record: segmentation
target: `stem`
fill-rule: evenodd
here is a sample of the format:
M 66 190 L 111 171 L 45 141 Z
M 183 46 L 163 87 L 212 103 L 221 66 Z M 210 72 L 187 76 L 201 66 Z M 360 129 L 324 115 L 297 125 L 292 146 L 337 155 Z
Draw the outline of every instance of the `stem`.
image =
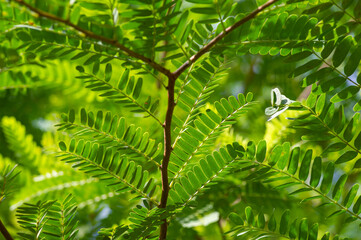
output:
M 355 213 L 351 210 L 345 206 L 344 206 L 337 201 L 327 195 L 320 190 L 315 187 L 312 186 L 304 181 L 299 179 L 286 171 L 278 169 L 273 166 L 270 166 L 270 165 L 263 162 L 254 161 L 254 163 L 258 165 L 259 166 L 263 166 L 271 169 L 276 172 L 280 174 L 286 175 L 286 176 L 303 185 L 307 188 L 310 189 L 318 194 L 318 195 L 332 203 L 338 206 L 339 208 L 348 213 L 353 217 L 358 219 L 361 220 L 361 216 L 360 216 L 356 213 Z M 251 162 L 252 162 L 252 160 L 248 160 Z
M 191 160 L 196 154 L 205 144 L 209 139 L 212 139 L 212 135 L 216 133 L 217 133 L 218 129 L 227 125 L 227 121 L 232 119 L 235 115 L 239 111 L 243 109 L 249 105 L 251 103 L 246 103 L 245 105 L 241 106 L 237 109 L 232 112 L 217 125 L 213 128 L 209 134 L 205 136 L 205 137 L 198 145 L 189 156 L 187 160 L 184 163 L 178 170 L 175 174 L 171 181 L 170 186 L 171 188 L 175 183 L 175 181 L 179 176 L 183 170 L 184 170 Z
M 225 27 L 221 13 L 221 10 L 219 4 L 219 0 L 217 0 L 216 3 L 216 9 L 220 22 L 222 26 L 224 32 L 226 29 L 226 27 Z
M 217 222 L 217 224 L 219 229 L 220 235 L 221 233 L 222 240 L 226 240 L 226 238 L 222 225 L 222 219 L 220 216 Z
M 139 59 L 153 67 L 155 69 L 167 76 L 168 76 L 172 73 L 170 71 L 162 66 L 151 59 L 144 56 L 132 50 L 121 44 L 115 39 L 107 38 L 103 36 L 99 35 L 96 34 L 88 30 L 82 28 L 73 23 L 68 19 L 66 20 L 56 16 L 40 10 L 27 3 L 22 0 L 13 0 L 16 2 L 20 5 L 24 6 L 30 10 L 38 14 L 39 16 L 47 18 L 64 24 L 71 27 L 84 34 L 88 37 L 99 40 L 105 43 L 107 43 L 113 46 L 126 53 L 130 56 Z
M 132 144 L 128 142 L 124 139 L 121 139 L 108 133 L 102 131 L 85 125 L 82 125 L 74 123 L 69 123 L 69 125 L 80 128 L 82 128 L 88 131 L 92 131 L 111 139 L 112 140 L 117 142 L 121 145 L 125 145 L 126 147 L 130 149 L 134 152 L 142 156 L 148 160 L 152 161 L 157 167 L 160 167 L 160 163 L 156 162 L 154 158 L 145 153 L 134 146 L 130 145 Z M 80 130 L 75 134 L 81 133 L 82 135 L 83 131 L 81 130 Z
M 168 166 L 172 150 L 171 129 L 171 124 L 175 105 L 174 98 L 174 91 L 176 78 L 173 76 L 168 77 L 168 103 L 165 121 L 164 125 L 164 154 L 163 161 L 161 166 L 162 188 L 161 202 L 160 203 L 159 208 L 166 208 L 169 191 L 168 172 Z M 166 219 L 165 219 L 160 229 L 160 233 L 159 240 L 166 239 L 167 229 L 168 224 Z
M 162 126 L 163 125 L 161 121 L 149 110 L 147 109 L 136 101 L 133 97 L 129 96 L 129 94 L 125 93 L 125 91 L 115 87 L 113 85 L 106 81 L 102 79 L 97 77 L 96 75 L 87 73 L 84 73 L 84 75 L 94 78 L 97 80 L 102 82 L 109 87 L 114 91 L 120 94 L 126 98 L 130 101 L 135 105 L 148 114 Z
M 213 39 L 205 46 L 201 49 L 194 55 L 181 66 L 174 72 L 172 73 L 176 78 L 183 72 L 194 62 L 200 58 L 200 57 L 206 53 L 215 45 L 221 40 L 225 37 L 231 32 L 245 23 L 256 17 L 263 10 L 279 0 L 269 0 L 268 2 L 262 5 L 248 15 L 237 22 L 233 25 L 227 28 L 221 33 Z
M 341 75 L 341 76 L 347 80 L 348 80 L 353 83 L 353 84 L 359 88 L 361 88 L 361 85 L 356 82 L 349 77 L 344 74 L 334 66 L 326 61 L 325 59 L 320 56 L 317 52 L 312 49 L 313 54 L 320 60 L 330 68 L 334 71 Z
M 336 132 L 325 123 L 313 110 L 314 109 L 307 107 L 309 106 L 301 105 L 305 108 L 310 111 L 310 112 L 316 119 L 320 121 L 320 122 L 331 134 L 337 138 L 346 145 L 350 147 L 353 150 L 357 152 L 359 153 L 357 154 L 361 154 L 361 150 L 360 150 L 355 147 L 351 145 L 349 141 L 347 141 L 343 138 Z
M 113 177 L 117 179 L 119 183 L 121 183 L 128 187 L 134 192 L 146 199 L 150 202 L 153 202 L 154 204 L 158 204 L 158 202 L 152 198 L 146 193 L 141 190 L 138 189 L 137 186 L 134 185 L 130 183 L 125 179 L 124 179 L 119 176 L 114 172 L 104 167 L 98 163 L 84 157 L 75 153 L 66 151 L 63 153 L 65 153 L 73 157 L 74 157 L 80 161 L 80 160 L 88 163 L 92 165 L 97 167 L 97 168 L 102 170 Z
M 343 8 L 339 5 L 333 0 L 330 1 L 334 4 L 332 5 L 334 5 L 347 15 L 351 18 L 356 22 L 359 24 L 361 24 L 361 22 L 356 18 L 352 15 L 346 11 L 347 10 Z
M 0 218 L 0 231 L 6 240 L 13 240 L 12 236 L 10 234 L 7 230 L 3 223 L 2 222 Z

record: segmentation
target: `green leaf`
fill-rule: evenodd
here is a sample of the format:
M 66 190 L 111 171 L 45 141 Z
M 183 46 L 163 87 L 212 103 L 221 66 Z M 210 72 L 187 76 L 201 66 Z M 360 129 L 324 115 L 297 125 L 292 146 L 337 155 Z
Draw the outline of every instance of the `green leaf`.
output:
M 87 9 L 92 10 L 101 10 L 99 11 L 105 10 L 109 10 L 109 6 L 107 4 L 101 3 L 91 2 L 87 2 L 83 1 L 85 2 L 80 2 L 80 6 Z
M 299 240 L 307 240 L 308 236 L 308 223 L 307 219 L 303 218 L 300 223 L 299 226 Z
M 233 110 L 232 106 L 230 105 L 228 101 L 224 98 L 223 97 L 220 101 L 220 102 L 224 108 L 228 113 L 229 115 L 232 114 Z
M 344 73 L 348 76 L 352 75 L 359 65 L 361 58 L 361 45 L 360 45 L 353 51 L 344 68 Z
M 214 8 L 208 7 L 205 7 L 201 8 L 193 8 L 192 7 L 191 12 L 195 13 L 208 15 L 217 14 L 216 9 Z
M 304 59 L 313 54 L 312 53 L 311 51 L 304 51 L 302 52 L 296 53 L 292 55 L 291 55 L 285 59 L 285 62 L 296 62 Z
M 98 111 L 97 114 L 94 127 L 96 127 L 94 128 L 100 130 L 103 122 L 103 113 L 102 111 Z
M 343 0 L 342 3 L 342 8 L 345 9 L 346 9 L 352 4 L 353 0 Z
M 294 220 L 290 226 L 289 235 L 291 239 L 296 239 L 297 235 L 297 220 Z
M 239 93 L 237 97 L 238 100 L 241 106 L 242 106 L 246 103 L 246 99 L 244 95 L 245 94 Z
M 354 141 L 354 145 L 357 149 L 361 149 L 361 132 L 360 132 Z
M 247 223 L 253 226 L 254 224 L 254 215 L 251 207 L 247 206 L 245 209 L 245 212 Z
M 97 62 L 94 62 L 93 66 L 93 70 L 92 71 L 93 75 L 96 75 L 99 71 L 100 65 L 99 61 L 95 61 Z
M 355 184 L 350 190 L 346 196 L 343 202 L 343 205 L 347 208 L 349 208 L 352 204 L 356 196 L 357 192 L 359 188 L 359 185 L 357 184 Z
M 143 79 L 141 78 L 140 77 L 137 81 L 137 82 L 134 89 L 133 94 L 134 99 L 138 99 L 139 98 L 143 83 Z
M 332 152 L 336 152 L 340 151 L 346 147 L 347 146 L 346 144 L 342 142 L 337 142 L 339 143 L 334 143 L 330 145 L 324 150 L 323 155 L 327 155 L 325 154 Z
M 299 179 L 305 181 L 307 178 L 309 173 L 310 165 L 312 157 L 312 151 L 310 148 L 305 154 L 302 161 L 299 172 Z
M 246 100 L 247 102 L 251 102 L 253 98 L 253 93 L 252 92 L 248 92 L 246 96 Z
M 222 118 L 226 118 L 228 115 L 227 111 L 226 111 L 222 105 L 222 104 L 217 101 L 218 102 L 214 102 L 216 103 L 214 104 L 218 112 L 222 117 Z
M 280 158 L 280 157 L 282 153 L 283 147 L 279 145 L 277 146 L 273 149 L 271 154 L 270 155 L 268 162 L 268 163 L 270 166 L 274 166 Z
M 18 31 L 17 33 L 17 37 L 21 40 L 25 42 L 31 41 L 32 39 L 29 33 L 25 31 Z
M 87 114 L 85 109 L 83 108 L 81 108 L 80 116 L 81 120 L 81 124 L 86 125 L 87 121 Z
M 186 177 L 182 177 L 181 176 L 180 181 L 182 185 L 189 195 L 193 194 L 193 188 L 191 184 L 187 178 Z
M 357 116 L 354 116 L 350 121 L 347 126 L 343 134 L 344 139 L 349 142 L 350 141 L 352 140 L 353 136 L 353 132 L 354 118 Z
M 331 76 L 329 75 L 333 73 L 333 69 L 329 67 L 324 67 L 326 68 L 322 68 L 315 72 L 309 75 L 303 79 L 302 87 L 305 87 L 312 84 L 317 82 L 318 81 L 321 83 L 325 82 L 325 78 Z
M 360 195 L 354 205 L 352 210 L 357 214 L 360 214 L 361 212 L 361 197 Z
M 234 224 L 239 225 L 243 225 L 244 223 L 243 219 L 238 215 L 237 214 L 232 212 L 233 213 L 230 213 L 228 217 Z
M 274 214 L 272 214 L 269 220 L 268 224 L 268 228 L 269 230 L 274 232 L 276 230 L 277 226 L 277 224 Z
M 59 143 L 59 147 L 62 151 L 66 151 L 67 149 L 66 144 L 62 141 L 60 142 Z
M 232 106 L 234 108 L 232 109 L 237 109 L 241 107 L 240 103 L 238 102 L 236 98 L 232 95 L 232 96 L 229 97 L 228 100 Z
M 262 229 L 265 227 L 265 218 L 263 213 L 261 212 L 259 212 L 257 219 L 257 226 Z
M 280 234 L 285 235 L 287 233 L 290 217 L 290 210 L 286 210 L 282 215 L 280 224 L 280 228 L 279 230 Z
M 357 1 L 356 5 L 353 9 L 353 11 L 355 18 L 359 19 L 361 16 L 361 1 Z
M 313 59 L 301 66 L 296 68 L 291 76 L 294 77 L 296 77 L 311 70 L 315 68 L 318 68 L 322 63 L 322 61 L 318 59 Z
M 88 65 L 93 63 L 97 61 L 99 61 L 99 60 L 101 56 L 102 55 L 94 55 L 92 56 L 85 61 L 83 65 Z
M 345 37 L 339 44 L 338 46 L 337 46 L 332 59 L 333 63 L 334 66 L 337 67 L 343 62 L 352 45 L 353 39 L 353 37 L 349 35 L 350 36 Z
M 338 93 L 329 100 L 334 103 L 346 100 L 352 97 L 359 92 L 359 88 L 355 86 L 350 86 L 344 89 L 340 92 Z
M 317 95 L 312 92 L 311 92 L 306 101 L 306 105 L 310 108 L 313 108 L 315 106 L 317 99 Z
M 344 163 L 352 160 L 358 155 L 358 152 L 352 151 L 347 151 L 338 158 L 335 163 L 338 164 Z
M 183 30 L 185 29 L 187 21 L 189 15 L 189 11 L 184 11 L 181 16 L 177 24 L 177 27 L 174 32 L 175 36 L 177 36 L 179 40 L 181 36 L 180 36 Z M 182 55 L 183 57 L 183 54 Z
M 355 162 L 355 164 L 353 168 L 361 168 L 361 158 L 359 159 Z
M 338 201 L 339 200 L 344 189 L 343 189 L 346 182 L 348 176 L 346 175 L 348 174 L 343 174 L 338 180 L 336 183 L 332 193 L 332 198 L 336 201 Z
M 277 164 L 278 168 L 282 170 L 285 168 L 288 162 L 290 153 L 290 149 L 291 147 L 289 142 L 285 142 L 282 146 L 283 149 L 279 160 Z
M 189 196 L 182 186 L 178 183 L 177 182 L 174 186 L 174 188 L 177 193 L 182 199 L 184 201 L 188 200 Z
M 253 141 L 249 141 L 251 142 L 248 142 L 247 147 L 247 157 L 250 159 L 254 159 L 256 151 L 256 147 L 254 142 Z
M 361 111 L 361 100 L 360 100 L 354 105 L 353 110 L 355 112 Z
M 265 140 L 261 140 L 258 144 L 257 147 L 256 160 L 259 162 L 263 162 L 265 160 L 267 148 L 267 144 Z
M 71 109 L 69 112 L 69 116 L 68 114 L 69 118 L 69 122 L 74 123 L 75 119 L 75 113 L 74 109 Z
M 333 162 L 329 162 L 327 166 L 325 172 L 324 170 L 324 174 L 320 189 L 321 189 L 322 192 L 326 194 L 330 191 L 331 186 L 334 172 L 335 169 L 334 164 Z
M 298 165 L 300 153 L 300 148 L 298 147 L 296 147 L 292 150 L 290 160 L 288 168 L 288 172 L 293 175 L 294 174 L 295 174 L 298 168 Z
M 106 63 L 105 74 L 105 81 L 108 82 L 110 81 L 112 74 L 112 66 L 109 62 L 107 65 Z
M 316 157 L 313 162 L 312 168 L 311 175 L 310 185 L 314 187 L 317 187 L 319 183 L 321 177 L 322 167 L 322 159 L 320 157 Z
M 77 54 L 70 59 L 71 60 L 76 60 L 82 57 L 83 57 L 89 53 L 90 52 L 81 52 Z
M 321 114 L 324 108 L 326 100 L 326 94 L 324 93 L 325 94 L 321 94 L 318 99 L 316 105 L 316 114 L 319 115 Z
M 312 225 L 310 231 L 309 230 L 309 235 L 308 240 L 317 240 L 318 232 L 318 224 L 316 223 Z
M 335 43 L 337 42 L 330 40 L 332 41 L 328 41 L 323 49 L 321 53 L 321 57 L 325 59 L 331 54 L 335 47 Z
M 84 68 L 81 66 L 76 66 L 76 70 L 77 70 L 81 73 L 83 73 L 84 72 Z
M 129 69 L 125 69 L 125 70 L 122 75 L 118 83 L 118 89 L 119 89 L 123 90 L 126 86 L 128 82 L 130 70 Z

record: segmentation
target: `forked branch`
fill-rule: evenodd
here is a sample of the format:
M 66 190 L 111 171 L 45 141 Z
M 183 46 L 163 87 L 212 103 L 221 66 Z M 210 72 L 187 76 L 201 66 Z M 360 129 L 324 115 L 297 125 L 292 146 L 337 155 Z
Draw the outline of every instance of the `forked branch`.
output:
M 49 13 L 43 11 L 38 9 L 27 3 L 23 0 L 13 0 L 20 5 L 24 6 L 30 10 L 38 14 L 39 16 L 53 20 L 57 22 L 60 22 L 75 29 L 76 30 L 86 35 L 87 37 L 99 40 L 103 42 L 111 45 L 117 48 L 128 55 L 132 57 L 140 60 L 148 64 L 158 71 L 162 73 L 167 76 L 170 76 L 171 72 L 167 69 L 162 66 L 151 59 L 144 56 L 132 50 L 121 44 L 115 39 L 107 38 L 82 28 L 73 23 L 68 19 L 63 19 L 59 17 Z
M 177 79 L 189 66 L 196 61 L 230 33 L 240 26 L 256 17 L 259 13 L 279 0 L 270 0 L 231 26 L 227 28 L 213 39 L 205 46 L 182 65 L 174 72 L 172 72 L 153 60 L 142 55 L 132 50 L 121 44 L 115 39 L 108 38 L 96 34 L 88 30 L 82 28 L 71 22 L 67 19 L 64 19 L 40 10 L 21 0 L 13 0 L 21 5 L 38 14 L 39 16 L 50 19 L 54 21 L 62 23 L 84 34 L 90 38 L 96 39 L 113 46 L 117 48 L 131 57 L 138 59 L 142 61 L 168 77 L 168 85 L 167 89 L 168 93 L 168 102 L 164 125 L 164 151 L 163 160 L 161 165 L 162 183 L 162 193 L 159 208 L 166 208 L 169 193 L 168 170 L 168 166 L 172 152 L 171 125 L 175 105 L 174 94 L 175 83 Z M 166 239 L 167 229 L 168 222 L 166 218 L 161 226 L 159 239 Z
M 170 75 L 168 75 L 168 103 L 165 121 L 164 126 L 164 146 L 165 146 L 163 159 L 161 167 L 162 181 L 162 191 L 161 200 L 159 208 L 166 208 L 169 193 L 168 170 L 168 166 L 170 158 L 172 152 L 171 129 L 171 123 L 174 109 L 175 105 L 174 96 L 174 88 L 176 79 L 193 63 L 206 53 L 215 45 L 222 39 L 231 32 L 243 24 L 256 17 L 260 12 L 279 0 L 270 0 L 242 19 L 231 26 L 221 33 L 188 60 L 180 67 L 174 72 Z M 160 228 L 160 234 L 159 239 L 161 240 L 166 239 L 168 222 L 166 218 Z
M 172 74 L 176 77 L 174 78 L 178 78 L 180 74 L 184 72 L 190 65 L 196 61 L 203 55 L 206 53 L 221 40 L 230 33 L 245 23 L 254 18 L 261 12 L 268 7 L 279 0 L 271 0 L 266 3 L 262 5 L 248 15 L 243 18 L 231 26 L 227 28 L 213 39 L 205 46 L 201 49 L 194 55 L 182 65 L 174 72 Z

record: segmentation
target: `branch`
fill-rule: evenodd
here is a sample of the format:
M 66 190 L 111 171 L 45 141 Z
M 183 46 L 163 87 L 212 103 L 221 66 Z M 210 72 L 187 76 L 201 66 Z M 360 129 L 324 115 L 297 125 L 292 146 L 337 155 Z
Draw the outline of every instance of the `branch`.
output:
M 269 0 L 268 2 L 259 7 L 251 13 L 237 22 L 233 25 L 227 28 L 213 39 L 205 46 L 201 49 L 194 55 L 181 66 L 174 72 L 171 74 L 174 75 L 176 79 L 177 78 L 193 63 L 206 53 L 215 45 L 221 40 L 234 30 L 245 23 L 254 18 L 262 11 L 271 5 L 280 0 Z
M 7 230 L 5 226 L 4 225 L 0 219 L 0 231 L 6 240 L 13 240 L 12 236 L 10 234 Z
M 168 104 L 167 109 L 164 126 L 164 154 L 162 163 L 161 167 L 162 187 L 162 191 L 161 200 L 159 208 L 166 208 L 167 204 L 167 201 L 169 193 L 168 170 L 168 166 L 172 150 L 171 129 L 171 124 L 175 105 L 174 98 L 174 91 L 176 78 L 173 76 L 168 77 Z M 161 240 L 166 239 L 167 229 L 167 219 L 164 219 L 164 223 L 161 226 L 159 239 Z
M 151 66 L 155 69 L 167 76 L 171 76 L 171 72 L 167 69 L 162 66 L 151 59 L 144 56 L 136 52 L 135 52 L 121 44 L 115 39 L 106 38 L 106 37 L 99 35 L 96 34 L 92 32 L 82 28 L 73 23 L 68 19 L 66 20 L 38 9 L 25 2 L 23 1 L 25 0 L 13 0 L 16 2 L 21 5 L 38 14 L 39 16 L 53 20 L 57 22 L 60 22 L 75 29 L 80 32 L 81 32 L 87 36 L 87 37 L 99 40 L 105 43 L 107 43 L 115 47 L 124 52 L 128 55 L 137 59 L 141 60 L 145 63 L 149 64 Z

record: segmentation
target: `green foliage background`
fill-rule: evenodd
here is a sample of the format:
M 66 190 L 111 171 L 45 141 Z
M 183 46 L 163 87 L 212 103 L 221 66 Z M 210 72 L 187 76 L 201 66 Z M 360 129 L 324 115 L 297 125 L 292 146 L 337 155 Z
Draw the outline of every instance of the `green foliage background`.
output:
M 116 44 L 120 44 L 173 72 L 217 36 L 267 1 L 197 0 L 136 0 L 14 1 L 0 0 L 0 190 L 0 218 L 13 237 L 20 239 L 130 239 L 157 238 L 164 218 L 169 220 L 168 239 L 337 239 L 360 239 L 361 199 L 359 187 L 361 162 L 361 99 L 359 91 L 361 87 L 361 0 L 326 1 L 280 0 L 230 33 L 180 75 L 175 86 L 175 108 L 172 123 L 172 153 L 168 170 L 171 190 L 167 209 L 157 208 L 162 190 L 160 166 L 162 162 L 164 145 L 163 124 L 167 109 L 167 77 L 157 69 L 118 48 Z M 269 121 L 264 109 L 271 106 L 271 90 L 277 87 L 289 99 L 297 101 L 276 118 Z M 24 3 L 65 21 L 61 22 L 41 16 L 25 7 Z M 116 39 L 112 43 L 92 38 L 89 32 L 103 38 Z M 69 23 L 86 30 L 86 34 L 76 31 Z M 272 103 L 277 112 L 285 105 Z

